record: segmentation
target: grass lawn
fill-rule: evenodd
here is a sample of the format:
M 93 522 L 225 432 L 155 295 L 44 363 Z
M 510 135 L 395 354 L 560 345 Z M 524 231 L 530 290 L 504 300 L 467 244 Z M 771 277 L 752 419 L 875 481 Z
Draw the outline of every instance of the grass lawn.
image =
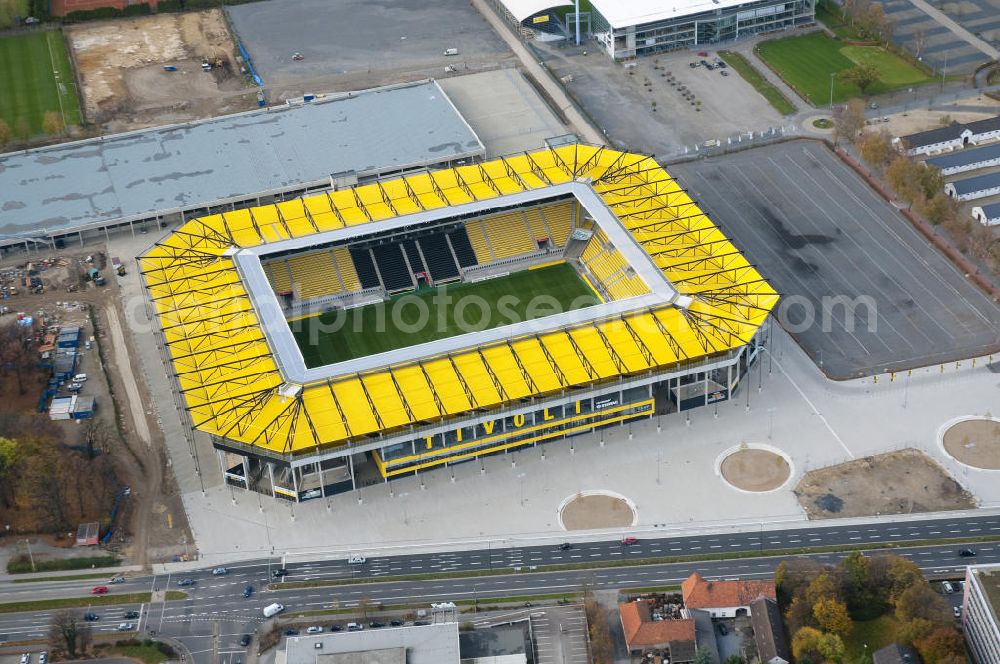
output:
M 796 108 L 785 96 L 780 90 L 765 79 L 756 68 L 739 53 L 724 51 L 719 51 L 718 56 L 736 71 L 780 113 L 785 116 L 796 112 Z
M 23 18 L 27 16 L 28 8 L 28 0 L 0 0 L 0 29 L 5 29 L 9 27 L 13 24 L 13 17 L 18 16 Z
M 61 115 L 66 126 L 82 124 L 75 81 L 69 60 L 62 32 L 58 30 L 40 30 L 31 33 L 0 38 L 0 116 L 9 126 L 15 137 L 25 138 L 43 133 L 43 119 L 45 112 L 51 111 Z
M 758 47 L 758 53 L 763 60 L 778 73 L 807 101 L 815 106 L 822 106 L 829 103 L 831 75 L 850 69 L 861 63 L 871 63 L 880 70 L 881 79 L 867 89 L 866 94 L 872 95 L 921 84 L 931 80 L 928 76 L 901 58 L 877 46 L 846 46 L 822 32 L 815 32 L 810 34 L 763 42 Z M 836 75 L 833 80 L 833 103 L 844 102 L 851 98 L 861 96 L 860 90 L 852 83 Z
M 881 648 L 894 642 L 900 626 L 895 617 L 887 614 L 873 620 L 854 622 L 852 630 L 844 639 L 846 654 L 845 661 L 852 662 L 859 661 L 863 655 L 867 644 L 868 652 L 872 653 Z
M 335 311 L 289 323 L 308 368 L 356 358 L 462 334 L 482 330 L 598 304 L 598 298 L 571 265 L 563 264 L 523 271 L 478 283 L 449 285 L 396 296 L 387 301 L 344 311 Z M 317 323 L 326 328 L 313 330 Z M 310 344 L 310 337 L 318 341 Z
M 151 643 L 139 645 L 116 645 L 110 650 L 110 654 L 114 654 L 119 655 L 143 662 L 145 664 L 160 664 L 168 659 L 167 654 L 162 651 L 156 641 Z
M 149 603 L 152 593 L 145 593 L 90 595 L 81 597 L 12 602 L 13 603 L 0 603 L 0 613 L 5 613 L 35 611 L 103 606 L 126 604 L 132 604 Z M 168 595 L 167 599 L 172 599 Z

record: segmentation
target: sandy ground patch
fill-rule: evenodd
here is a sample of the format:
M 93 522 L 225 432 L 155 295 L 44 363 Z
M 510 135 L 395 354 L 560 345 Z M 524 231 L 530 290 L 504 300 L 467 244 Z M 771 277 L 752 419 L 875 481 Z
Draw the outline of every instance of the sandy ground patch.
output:
M 946 452 L 962 463 L 976 468 L 996 470 L 1000 469 L 1000 421 L 985 419 L 972 419 L 960 422 L 950 427 L 944 435 L 943 441 Z
M 930 111 L 925 108 L 912 108 L 905 113 L 898 113 L 887 116 L 890 122 L 871 125 L 870 130 L 880 131 L 884 129 L 894 136 L 900 136 L 938 128 L 948 121 L 961 122 L 970 122 L 995 116 L 1000 110 L 1000 103 L 987 97 L 971 97 L 954 101 L 955 106 L 970 107 L 982 107 L 982 112 L 977 112 L 965 110 L 952 112 L 935 110 Z
M 966 491 L 935 462 L 921 451 L 906 449 L 901 451 L 858 459 L 853 461 L 812 471 L 806 474 L 795 489 L 795 493 L 810 519 L 836 518 L 951 510 L 975 508 L 975 502 L 972 496 Z
M 743 449 L 728 455 L 721 464 L 721 472 L 726 481 L 742 490 L 760 492 L 773 490 L 781 486 L 788 478 L 790 474 L 790 469 L 786 460 L 778 454 L 770 451 L 759 449 Z
M 80 79 L 83 108 L 88 121 L 100 125 L 107 131 L 121 131 L 159 124 L 185 121 L 253 108 L 256 104 L 254 91 L 246 87 L 235 63 L 235 47 L 221 10 L 176 14 L 162 14 L 134 19 L 78 25 L 67 29 L 67 36 Z M 201 64 L 204 59 L 216 65 L 211 72 L 202 71 Z M 176 66 L 177 71 L 165 71 L 164 65 Z
M 630 526 L 633 522 L 635 515 L 634 511 L 624 499 L 606 495 L 588 495 L 575 498 L 566 504 L 561 511 L 561 516 L 563 524 L 567 530 L 581 530 Z

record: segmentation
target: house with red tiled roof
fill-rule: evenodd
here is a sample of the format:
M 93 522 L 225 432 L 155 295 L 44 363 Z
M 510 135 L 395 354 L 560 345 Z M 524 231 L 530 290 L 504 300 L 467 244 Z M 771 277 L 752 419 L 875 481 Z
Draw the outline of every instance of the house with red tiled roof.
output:
M 646 651 L 655 650 L 669 650 L 669 662 L 675 664 L 684 664 L 694 661 L 696 647 L 695 642 L 695 621 L 689 618 L 653 620 L 651 602 L 647 599 L 639 599 L 634 601 L 619 604 L 619 612 L 625 638 L 630 654 L 641 654 Z
M 697 572 L 693 572 L 681 585 L 683 601 L 687 609 L 702 609 L 710 612 L 713 618 L 734 617 L 738 615 L 749 615 L 751 603 L 760 597 L 776 600 L 776 590 L 774 581 L 739 580 L 707 581 Z

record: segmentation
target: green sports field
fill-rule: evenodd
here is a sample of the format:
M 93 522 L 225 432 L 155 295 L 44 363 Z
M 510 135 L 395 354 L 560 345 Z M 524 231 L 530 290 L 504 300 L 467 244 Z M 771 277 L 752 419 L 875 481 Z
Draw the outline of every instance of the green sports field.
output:
M 927 75 L 901 58 L 877 46 L 864 46 L 844 45 L 822 32 L 763 42 L 757 48 L 758 55 L 807 101 L 818 108 L 828 104 L 830 99 L 830 75 L 850 69 L 861 63 L 872 63 L 880 72 L 880 80 L 867 89 L 866 94 L 873 95 L 921 84 L 931 80 Z M 833 83 L 833 102 L 839 103 L 861 95 L 858 86 L 835 75 Z
M 290 325 L 306 364 L 310 368 L 410 346 L 431 341 L 599 304 L 597 296 L 570 265 L 565 263 L 521 272 L 477 283 L 449 285 L 396 296 L 386 302 L 292 321 Z
M 25 138 L 44 133 L 43 120 L 45 112 L 54 112 L 62 118 L 65 126 L 82 124 L 75 82 L 62 33 L 58 30 L 40 30 L 26 34 L 0 38 L 0 116 L 9 126 L 14 137 Z

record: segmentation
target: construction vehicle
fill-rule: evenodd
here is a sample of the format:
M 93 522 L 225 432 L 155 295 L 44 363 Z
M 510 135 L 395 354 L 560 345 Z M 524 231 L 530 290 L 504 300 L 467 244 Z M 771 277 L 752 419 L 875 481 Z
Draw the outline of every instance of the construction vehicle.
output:
M 96 268 L 90 267 L 87 273 L 88 279 L 98 286 L 102 286 L 105 285 L 105 281 Z
M 124 266 L 118 257 L 112 257 L 111 261 L 113 269 L 118 276 L 126 276 L 126 271 Z

